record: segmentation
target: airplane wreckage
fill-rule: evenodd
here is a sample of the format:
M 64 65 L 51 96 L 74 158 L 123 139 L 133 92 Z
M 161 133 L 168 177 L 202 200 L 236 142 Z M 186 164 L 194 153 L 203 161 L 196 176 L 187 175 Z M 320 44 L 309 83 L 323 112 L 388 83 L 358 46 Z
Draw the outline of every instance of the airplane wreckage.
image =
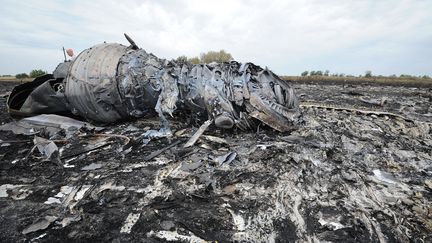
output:
M 7 103 L 9 112 L 13 115 L 28 116 L 38 114 L 70 114 L 84 118 L 89 121 L 101 123 L 113 123 L 118 121 L 149 117 L 158 114 L 163 125 L 163 133 L 169 133 L 169 125 L 165 116 L 187 112 L 197 119 L 208 117 L 218 128 L 239 128 L 243 130 L 253 128 L 256 119 L 281 132 L 291 130 L 299 123 L 300 114 L 297 99 L 292 88 L 288 82 L 281 79 L 268 69 L 264 69 L 251 63 L 242 64 L 237 62 L 201 64 L 194 65 L 161 59 L 139 48 L 131 38 L 125 34 L 130 46 L 112 43 L 99 44 L 83 51 L 73 60 L 60 63 L 53 73 L 36 78 L 33 82 L 20 85 L 13 90 Z
M 432 242 L 432 111 L 430 90 L 414 87 L 360 85 L 302 84 L 291 86 L 270 71 L 249 63 L 193 64 L 162 60 L 139 48 L 128 36 L 129 46 L 104 43 L 85 50 L 74 59 L 59 64 L 53 73 L 22 84 L 0 82 L 0 232 L 0 242 L 144 242 Z M 19 119 L 13 120 L 6 111 Z

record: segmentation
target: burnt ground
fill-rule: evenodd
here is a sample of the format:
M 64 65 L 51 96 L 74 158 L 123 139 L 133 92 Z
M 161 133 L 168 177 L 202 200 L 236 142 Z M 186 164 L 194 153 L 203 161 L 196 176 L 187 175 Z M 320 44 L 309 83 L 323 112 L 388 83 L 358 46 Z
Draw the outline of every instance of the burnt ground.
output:
M 355 107 L 394 112 L 416 121 L 411 121 L 384 115 L 360 114 L 348 111 L 303 107 L 305 125 L 290 133 L 277 133 L 263 126 L 252 132 L 218 130 L 212 127 L 193 147 L 185 149 L 181 146 L 195 130 L 186 120 L 170 122 L 176 135 L 169 139 L 143 140 L 142 133 L 149 129 L 158 129 L 158 120 L 140 120 L 108 127 L 100 132 L 109 136 L 94 135 L 94 131 L 82 130 L 72 137 L 53 138 L 60 149 L 60 162 L 46 160 L 37 150 L 33 151 L 33 136 L 15 135 L 10 132 L 0 131 L 0 242 L 126 242 L 200 242 L 204 241 L 236 242 L 432 242 L 432 226 L 432 141 L 431 130 L 432 114 L 430 89 L 369 86 L 331 86 L 296 84 L 296 90 L 302 102 Z M 13 83 L 0 82 L 0 94 L 1 124 L 12 121 L 5 109 L 6 93 L 12 89 Z M 132 139 L 126 146 L 124 137 L 112 135 L 125 135 Z

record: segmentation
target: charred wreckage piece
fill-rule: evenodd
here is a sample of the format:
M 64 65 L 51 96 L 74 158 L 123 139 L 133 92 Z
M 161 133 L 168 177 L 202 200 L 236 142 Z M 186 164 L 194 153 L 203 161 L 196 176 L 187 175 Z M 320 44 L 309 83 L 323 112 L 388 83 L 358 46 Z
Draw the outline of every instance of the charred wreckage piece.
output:
M 90 121 L 101 123 L 107 123 L 159 115 L 163 128 L 169 130 L 168 122 L 165 115 L 173 116 L 176 112 L 190 112 L 192 117 L 213 120 L 215 125 L 220 128 L 227 128 L 237 127 L 245 131 L 254 127 L 254 118 L 281 132 L 292 130 L 302 120 L 297 99 L 293 89 L 288 82 L 281 79 L 271 71 L 250 63 L 242 64 L 238 62 L 201 64 L 194 65 L 161 59 L 141 49 L 125 34 L 131 45 L 127 46 L 114 43 L 105 43 L 97 45 L 83 51 L 73 60 L 60 63 L 53 73 L 36 78 L 33 82 L 21 84 L 14 88 L 7 102 L 9 113 L 16 116 L 28 116 L 47 113 L 66 114 L 82 117 Z

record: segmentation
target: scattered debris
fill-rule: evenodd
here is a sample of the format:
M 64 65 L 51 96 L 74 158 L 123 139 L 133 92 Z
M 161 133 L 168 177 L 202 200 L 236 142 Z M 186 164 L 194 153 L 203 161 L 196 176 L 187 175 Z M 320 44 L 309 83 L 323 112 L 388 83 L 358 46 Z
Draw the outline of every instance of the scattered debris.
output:
M 157 231 L 159 232 L 150 231 L 147 235 L 147 237 L 155 237 L 162 240 L 169 242 L 187 242 L 194 243 L 209 242 L 196 236 L 191 233 L 190 234 L 192 235 L 182 235 L 175 231 Z
M 431 241 L 432 229 L 430 207 L 432 146 L 431 127 L 432 115 L 428 98 L 422 100 L 424 90 L 395 87 L 378 87 L 360 86 L 348 88 L 372 100 L 379 99 L 384 92 L 389 101 L 383 106 L 373 106 L 378 111 L 398 114 L 409 119 L 403 119 L 383 113 L 361 113 L 354 110 L 367 110 L 373 105 L 364 103 L 356 97 L 342 93 L 345 89 L 339 86 L 299 85 L 295 89 L 303 94 L 302 98 L 320 106 L 301 106 L 305 124 L 288 133 L 279 133 L 263 125 L 253 132 L 246 132 L 239 129 L 223 130 L 210 126 L 198 138 L 192 146 L 185 148 L 184 144 L 195 132 L 190 123 L 197 124 L 185 114 L 187 119 L 168 118 L 173 133 L 171 137 L 152 138 L 143 144 L 143 134 L 150 130 L 160 131 L 159 118 L 147 120 L 139 119 L 105 127 L 100 131 L 83 127 L 68 134 L 63 129 L 52 137 L 41 129 L 31 136 L 16 135 L 11 131 L 0 131 L 1 140 L 11 145 L 0 148 L 0 192 L 2 220 L 0 227 L 3 241 L 10 242 L 42 241 L 47 242 L 58 241 L 60 235 L 64 241 L 149 241 L 200 242 L 204 241 L 233 242 L 364 242 L 385 241 L 390 242 Z M 46 157 L 32 151 L 34 136 L 53 142 L 57 147 L 62 168 L 41 161 Z M 341 105 L 356 109 L 332 109 L 327 107 Z M 10 123 L 10 116 L 0 112 L 1 119 Z M 46 219 L 47 214 L 57 217 L 53 223 Z M 36 231 L 22 235 L 23 229 Z M 0 96 L 0 109 L 5 110 L 3 103 Z
M 200 127 L 194 134 L 185 144 L 183 147 L 185 148 L 193 146 L 202 134 L 206 131 L 209 126 L 209 125 L 214 121 L 210 119 L 203 123 Z
M 48 133 L 50 137 L 55 135 L 61 131 L 63 131 L 70 136 L 78 130 L 84 127 L 98 131 L 102 130 L 103 128 L 94 126 L 88 123 L 80 121 L 67 117 L 58 115 L 50 114 L 42 114 L 37 116 L 27 117 L 22 119 L 18 121 L 14 121 L 0 126 L 0 131 L 11 131 L 16 134 L 31 135 L 37 134 L 43 131 Z
M 180 142 L 181 144 L 181 140 L 176 140 L 178 141 L 173 142 L 167 146 L 158 150 L 154 151 L 148 155 L 143 158 L 144 161 L 147 161 L 152 159 L 159 155 L 165 151 L 179 144 Z
M 220 165 L 225 164 L 229 164 L 236 158 L 237 154 L 236 152 L 230 152 L 228 153 L 227 153 L 216 158 L 215 159 L 216 162 Z
M 130 213 L 127 217 L 123 225 L 120 230 L 120 233 L 127 233 L 127 234 L 131 233 L 132 228 L 136 223 L 138 220 L 140 216 L 140 213 Z
M 54 153 L 58 153 L 58 149 L 59 150 L 56 144 L 53 141 L 36 136 L 34 138 L 34 143 L 37 148 L 41 154 L 45 156 L 46 159 L 51 159 L 51 158 Z
M 373 172 L 376 178 L 381 181 L 384 182 L 391 184 L 395 184 L 396 182 L 393 176 L 389 173 L 385 172 L 375 169 Z
M 208 135 L 201 135 L 201 138 L 207 141 L 221 144 L 228 144 L 228 141 L 226 139 L 214 136 Z
M 6 191 L 11 190 L 17 188 L 23 187 L 25 185 L 16 185 L 8 184 L 4 184 L 0 186 L 0 198 L 7 197 L 8 197 L 8 192 Z
M 22 232 L 22 234 L 27 234 L 48 228 L 56 219 L 57 221 L 57 217 L 53 216 L 45 216 L 43 219 L 39 220 L 31 225 L 25 228 Z
M 43 203 L 48 204 L 55 204 L 53 203 L 61 204 L 61 200 L 58 198 L 52 197 L 50 197 L 47 199 L 48 200 Z
M 91 121 L 103 123 L 111 123 L 158 115 L 161 125 L 159 130 L 151 129 L 143 133 L 146 138 L 172 137 L 170 125 L 166 117 L 180 116 L 184 113 L 194 113 L 191 117 L 197 121 L 207 117 L 219 128 L 228 129 L 236 127 L 242 130 L 254 129 L 254 118 L 281 132 L 290 131 L 301 121 L 297 98 L 290 82 L 282 79 L 267 68 L 262 68 L 252 63 L 240 63 L 233 60 L 225 63 L 197 64 L 163 60 L 133 44 L 129 47 L 116 43 L 103 43 L 87 49 L 70 62 L 60 63 L 52 73 L 38 77 L 31 82 L 18 85 L 12 90 L 7 103 L 9 112 L 14 115 L 25 116 L 37 114 L 58 113 L 69 113 Z M 193 145 L 195 141 L 191 140 L 186 147 Z M 45 126 L 49 126 L 46 121 L 42 121 Z
M 246 227 L 244 218 L 241 215 L 234 213 L 235 212 L 231 209 L 227 208 L 227 209 L 231 215 L 233 219 L 234 225 L 235 226 L 237 231 L 241 232 L 245 231 L 245 229 Z
M 327 221 L 323 219 L 319 219 L 318 221 L 321 225 L 330 227 L 331 228 L 334 230 L 337 230 L 345 228 L 345 226 L 338 222 Z
M 431 191 L 432 189 L 432 180 L 428 179 L 430 180 L 425 180 L 424 185 L 425 183 L 425 187 L 426 185 L 428 189 L 429 188 Z
M 81 170 L 86 171 L 99 169 L 103 167 L 104 166 L 100 163 L 92 163 L 89 165 L 85 166 L 81 168 Z
M 63 218 L 61 222 L 61 225 L 63 228 L 69 225 L 74 222 L 77 222 L 81 220 L 81 217 L 79 215 L 75 215 L 75 216 Z

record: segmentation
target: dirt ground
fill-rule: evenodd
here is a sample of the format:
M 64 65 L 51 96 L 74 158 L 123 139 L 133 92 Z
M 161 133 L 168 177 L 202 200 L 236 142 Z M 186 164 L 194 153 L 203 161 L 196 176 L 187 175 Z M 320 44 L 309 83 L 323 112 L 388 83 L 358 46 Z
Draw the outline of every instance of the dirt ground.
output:
M 0 130 L 0 242 L 199 242 L 206 241 L 229 242 L 432 242 L 432 137 L 431 133 L 432 111 L 432 98 L 430 89 L 402 87 L 319 85 L 295 84 L 296 91 L 302 104 L 305 124 L 291 133 L 279 133 L 261 125 L 255 131 L 219 130 L 213 127 L 191 148 L 181 147 L 198 127 L 186 119 L 170 121 L 175 135 L 170 139 L 145 139 L 142 135 L 146 130 L 159 128 L 157 120 L 140 120 L 118 124 L 98 132 L 83 130 L 71 137 L 63 136 L 52 138 L 60 149 L 57 161 L 47 160 L 36 150 L 32 151 L 34 136 L 16 135 L 10 132 Z M 0 124 L 13 121 L 6 112 L 5 104 L 8 93 L 16 83 L 0 82 Z M 396 113 L 406 118 L 385 115 L 357 113 L 353 111 L 315 108 L 311 104 L 325 104 L 330 107 L 350 107 Z M 41 133 L 36 135 L 47 138 L 47 134 Z M 132 139 L 128 143 L 124 136 Z

